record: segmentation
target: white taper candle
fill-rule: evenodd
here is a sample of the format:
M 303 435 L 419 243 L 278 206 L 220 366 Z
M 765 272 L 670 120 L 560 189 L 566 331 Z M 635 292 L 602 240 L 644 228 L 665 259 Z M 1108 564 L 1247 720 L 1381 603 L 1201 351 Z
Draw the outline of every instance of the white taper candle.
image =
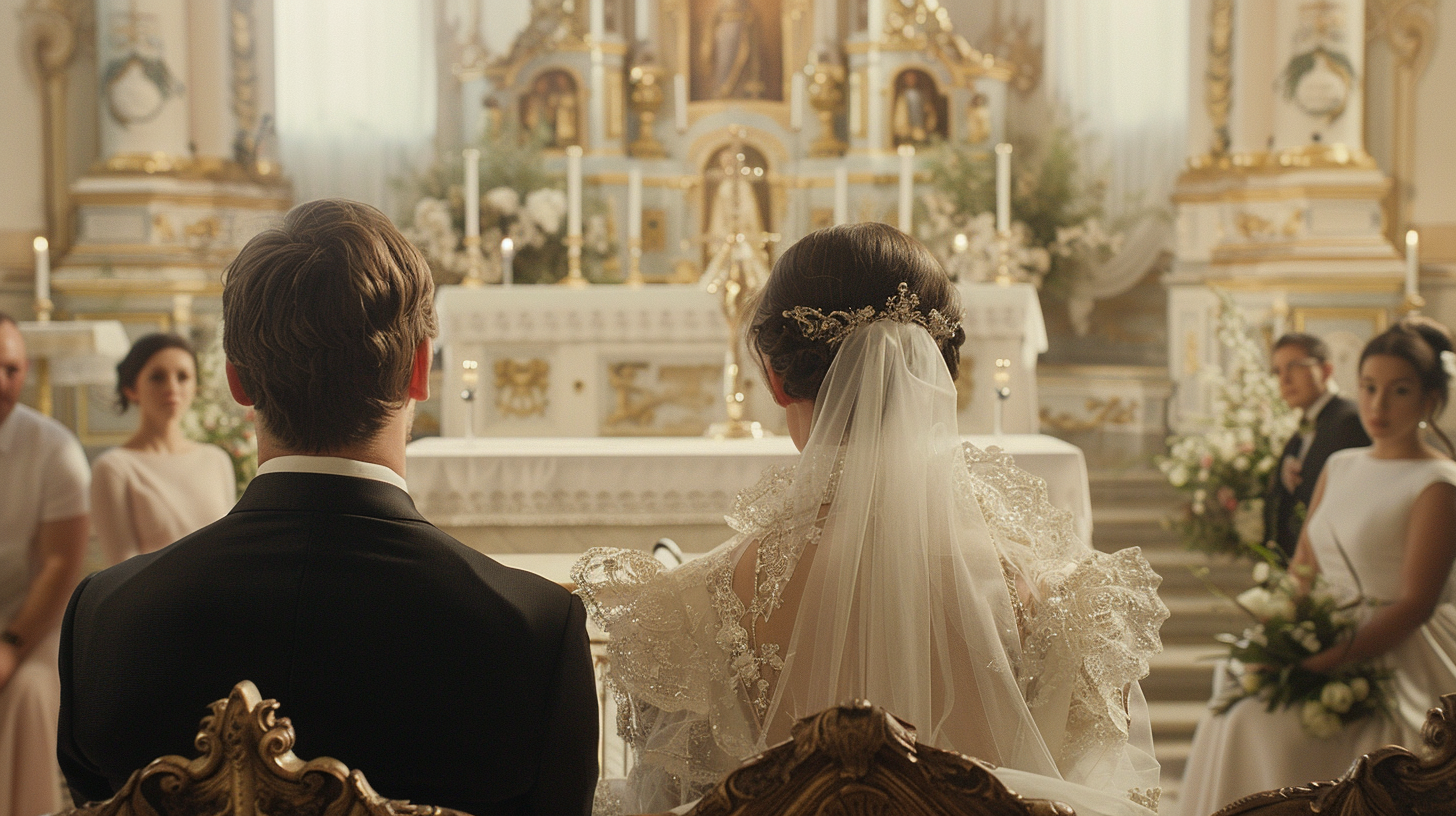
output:
M 898 148 L 900 160 L 899 180 L 898 225 L 900 230 L 909 234 L 912 228 L 913 186 L 913 165 L 915 154 L 915 146 L 906 144 Z
M 480 199 L 479 184 L 479 164 L 480 150 L 473 148 L 463 150 L 464 166 L 464 189 L 465 233 L 466 237 L 478 237 L 480 233 L 479 203 Z
M 806 79 L 804 73 L 800 71 L 793 74 L 791 78 L 790 113 L 790 127 L 795 131 L 801 130 L 803 126 L 803 108 L 806 90 Z
M 1012 150 L 1012 144 L 1002 142 L 996 146 L 996 225 L 997 231 L 1002 233 L 1009 232 L 1011 225 L 1011 191 L 1010 162 Z
M 674 112 L 676 129 L 680 132 L 685 132 L 688 128 L 688 122 L 687 107 L 688 103 L 687 80 L 685 74 L 679 73 L 674 75 Z
M 567 161 L 568 235 L 579 237 L 582 233 L 582 147 L 573 144 L 566 149 Z
M 643 181 L 641 169 L 633 166 L 629 171 L 627 198 L 628 222 L 628 240 L 640 240 L 641 236 L 642 194 L 642 187 Z
M 37 300 L 50 300 L 50 260 L 48 240 L 43 236 L 37 236 L 33 241 L 33 246 L 35 257 L 35 288 Z
M 1405 236 L 1406 256 L 1405 281 L 1405 292 L 1407 296 L 1418 294 L 1419 284 L 1419 236 L 1416 230 L 1412 229 L 1407 231 Z

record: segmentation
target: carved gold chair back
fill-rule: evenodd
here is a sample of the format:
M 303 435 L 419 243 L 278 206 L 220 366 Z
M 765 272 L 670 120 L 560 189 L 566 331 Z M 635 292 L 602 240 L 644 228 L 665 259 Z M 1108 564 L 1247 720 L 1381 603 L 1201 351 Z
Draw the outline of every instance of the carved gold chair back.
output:
M 792 729 L 792 738 L 738 768 L 698 802 L 690 816 L 935 816 L 1075 816 L 1073 809 L 1063 803 L 1019 797 L 998 780 L 985 762 L 917 743 L 913 728 L 881 708 L 860 700 L 851 704 L 833 707 L 798 722 Z
M 1456 814 L 1456 693 L 1441 697 L 1441 706 L 1430 710 L 1422 732 L 1423 746 L 1415 752 L 1396 746 L 1385 747 L 1360 757 L 1340 779 L 1258 793 L 1232 803 L 1219 810 L 1214 816 L 1295 816 L 1309 814 L 1324 816 L 1376 816 L 1395 815 L 1428 816 Z
M 254 684 L 246 680 L 236 684 L 228 698 L 211 703 L 209 715 L 203 718 L 194 744 L 203 755 L 191 760 L 175 755 L 160 757 L 132 774 L 120 791 L 108 800 L 61 812 L 58 816 L 281 816 L 285 814 L 317 814 L 321 816 L 469 816 L 449 809 L 385 799 L 372 789 L 361 771 L 348 769 L 341 761 L 326 757 L 303 761 L 292 753 L 296 735 L 289 719 L 277 717 L 278 701 L 263 699 Z

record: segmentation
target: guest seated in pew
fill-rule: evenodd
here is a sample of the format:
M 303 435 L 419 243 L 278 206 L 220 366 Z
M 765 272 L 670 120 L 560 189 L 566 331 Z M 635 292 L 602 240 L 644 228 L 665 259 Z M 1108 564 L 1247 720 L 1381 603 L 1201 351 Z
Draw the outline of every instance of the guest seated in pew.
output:
M 187 341 L 174 334 L 153 333 L 138 339 L 117 367 L 118 406 L 123 412 L 136 405 L 140 414 L 139 427 L 127 442 L 100 455 L 94 463 L 91 490 L 93 521 L 99 543 L 109 563 L 116 564 L 136 554 L 156 550 L 223 517 L 236 501 L 236 482 L 231 460 L 220 447 L 187 440 L 181 425 L 197 391 L 196 356 Z
M 748 337 L 802 456 L 792 469 L 774 469 L 740 496 L 731 522 L 739 534 L 704 556 L 668 570 L 646 552 L 597 549 L 586 553 L 572 571 L 590 615 L 609 634 L 610 680 L 624 696 L 623 735 L 637 760 L 623 789 L 624 813 L 657 812 L 694 801 L 747 758 L 787 738 L 795 720 L 856 698 L 867 699 L 918 727 L 919 741 L 989 761 L 1013 791 L 1068 802 L 1081 814 L 1147 814 L 1157 801 L 1159 766 L 1153 757 L 1147 708 L 1139 688 L 1168 612 L 1155 593 L 1160 580 L 1134 548 L 1113 554 L 1095 552 L 1074 532 L 1070 514 L 1049 504 L 1044 482 L 1015 467 L 1008 456 L 960 443 L 954 377 L 964 336 L 954 287 L 926 247 L 892 227 L 868 223 L 813 232 L 782 254 L 752 310 Z
M 56 673 L 57 635 L 65 601 L 79 577 L 88 534 L 88 467 L 81 446 L 63 425 L 19 403 L 28 369 L 25 343 L 15 320 L 0 312 L 0 628 L 0 773 L 0 816 L 28 816 L 56 811 L 60 806 L 60 782 L 55 766 L 55 730 L 61 694 Z
M 304 203 L 248 243 L 224 275 L 223 320 L 228 382 L 239 403 L 255 406 L 259 428 L 259 474 L 227 517 L 158 551 L 137 556 L 83 581 L 67 608 L 62 637 L 60 759 L 75 800 L 105 800 L 136 770 L 160 755 L 188 753 L 199 714 L 244 678 L 286 703 L 288 715 L 305 724 L 295 749 L 304 756 L 328 755 L 365 771 L 379 793 L 477 814 L 587 814 L 597 774 L 597 699 L 582 603 L 562 588 L 529 573 L 508 569 L 441 532 L 416 512 L 404 481 L 405 449 L 415 401 L 426 399 L 436 322 L 430 271 L 420 255 L 376 209 L 340 199 Z

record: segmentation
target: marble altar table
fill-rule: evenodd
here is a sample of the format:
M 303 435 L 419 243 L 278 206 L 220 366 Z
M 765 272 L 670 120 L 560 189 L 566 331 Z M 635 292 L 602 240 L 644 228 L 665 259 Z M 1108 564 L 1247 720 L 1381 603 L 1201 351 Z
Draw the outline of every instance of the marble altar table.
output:
M 697 436 L 722 417 L 722 367 L 728 333 L 716 297 L 695 285 L 661 285 L 634 288 L 606 284 L 577 289 L 554 286 L 441 287 L 437 299 L 443 372 L 442 428 L 444 437 L 516 437 Z M 1034 433 L 1039 427 L 1036 376 L 1037 356 L 1047 349 L 1047 336 L 1036 291 L 1031 285 L 959 284 L 967 339 L 962 349 L 960 428 L 964 433 L 992 432 L 996 359 L 1010 360 L 1010 391 L 1002 426 L 1007 433 Z M 749 417 L 781 430 L 783 419 L 753 366 L 746 367 Z M 476 362 L 475 383 L 466 381 L 466 360 Z M 467 389 L 473 393 L 469 403 L 460 397 Z
M 715 440 L 700 438 L 426 438 L 411 443 L 407 450 L 407 480 L 418 509 L 425 517 L 466 543 L 488 553 L 579 553 L 592 546 L 649 547 L 658 537 L 671 537 L 688 552 L 704 552 L 732 534 L 723 519 L 739 491 L 756 483 L 765 467 L 791 465 L 798 454 L 789 438 L 781 436 L 756 440 Z M 1020 466 L 1047 481 L 1051 502 L 1072 513 L 1078 534 L 1091 539 L 1091 507 L 1085 459 L 1079 448 L 1048 435 L 965 436 L 979 447 L 998 446 L 1012 454 Z M 558 572 L 547 574 L 554 580 L 564 580 L 569 558 Z

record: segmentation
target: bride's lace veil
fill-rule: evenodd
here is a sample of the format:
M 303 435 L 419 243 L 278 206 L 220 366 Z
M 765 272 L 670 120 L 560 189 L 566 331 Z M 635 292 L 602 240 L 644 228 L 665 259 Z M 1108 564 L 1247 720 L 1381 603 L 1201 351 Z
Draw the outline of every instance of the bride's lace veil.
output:
M 818 392 L 810 435 L 794 475 L 794 503 L 812 506 L 829 496 L 821 536 L 802 557 L 808 570 L 798 602 L 791 635 L 765 720 L 765 732 L 781 731 L 785 722 L 855 698 L 869 699 L 917 726 L 920 741 L 1023 770 L 1054 776 L 1059 774 L 1022 694 L 1015 667 L 1020 657 L 1020 637 L 1005 574 L 986 523 L 964 480 L 965 466 L 957 431 L 955 387 L 936 340 L 919 324 L 881 318 L 846 333 Z

